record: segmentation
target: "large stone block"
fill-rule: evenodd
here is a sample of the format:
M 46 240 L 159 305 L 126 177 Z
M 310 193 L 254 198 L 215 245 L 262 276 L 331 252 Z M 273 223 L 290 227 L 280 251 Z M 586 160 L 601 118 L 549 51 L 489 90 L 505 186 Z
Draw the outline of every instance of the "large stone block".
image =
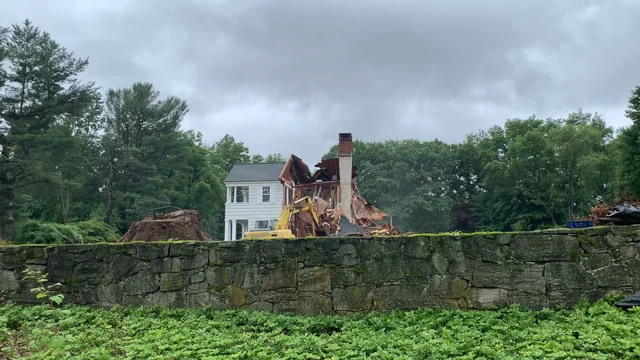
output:
M 309 267 L 316 266 L 320 266 L 326 264 L 331 257 L 332 257 L 331 250 L 320 248 L 313 248 L 311 249 L 306 249 L 301 255 L 297 257 L 304 265 Z
M 123 280 L 123 284 L 124 290 L 127 295 L 140 295 L 154 292 L 158 290 L 159 286 L 159 280 L 157 275 L 153 275 L 146 271 L 141 271 L 133 275 L 128 277 Z
M 187 294 L 186 299 L 186 306 L 189 307 L 205 307 L 209 305 L 209 293 L 205 292 L 200 293 L 192 294 Z
M 313 293 L 307 293 L 297 300 L 285 302 L 280 302 L 273 305 L 273 311 L 277 313 L 294 313 L 308 315 L 324 315 L 333 313 L 333 309 L 331 299 L 329 296 Z
M 213 249 L 209 252 L 210 265 L 230 264 L 237 263 L 258 263 L 258 256 L 259 248 L 258 244 L 251 241 L 227 241 L 227 242 L 219 242 L 217 248 Z
M 122 285 L 112 284 L 109 285 L 100 285 L 95 288 L 96 301 L 96 305 L 105 306 L 110 306 L 116 304 L 121 304 L 124 292 Z
M 439 236 L 434 238 L 436 245 L 437 252 L 450 261 L 454 259 L 458 252 L 462 251 L 461 239 L 457 237 Z
M 449 264 L 448 273 L 458 276 L 466 280 L 472 280 L 472 276 L 474 271 L 475 261 L 463 255 L 460 251 L 453 260 Z
M 484 262 L 488 262 L 500 264 L 504 264 L 507 260 L 507 250 L 508 248 L 500 244 L 495 237 L 487 237 L 483 236 L 478 239 L 480 257 Z
M 449 265 L 449 260 L 438 251 L 436 250 L 432 255 L 432 264 L 437 273 L 442 274 L 448 273 L 447 272 Z
M 585 269 L 590 271 L 599 269 L 612 265 L 612 260 L 610 254 L 606 253 L 596 253 L 592 254 L 587 254 L 580 258 L 580 262 L 585 268 Z
M 432 253 L 436 246 L 436 242 L 432 238 L 420 237 L 406 237 L 403 242 L 402 254 L 408 258 L 430 258 Z
M 257 301 L 255 302 L 247 305 L 243 308 L 252 311 L 257 311 L 270 312 L 274 311 L 273 308 L 273 304 L 265 301 Z
M 579 263 L 560 262 L 546 263 L 544 272 L 548 290 L 551 291 L 578 290 L 584 291 L 594 289 L 596 286 L 596 282 L 593 276 L 586 271 Z
M 360 261 L 355 246 L 352 244 L 345 244 L 341 245 L 335 253 L 331 253 L 332 256 L 331 261 L 334 264 L 341 266 L 352 266 L 357 265 Z
M 103 262 L 93 261 L 89 262 L 85 262 L 81 263 L 74 269 L 73 280 L 80 284 L 85 283 L 91 285 L 98 285 L 102 283 L 104 276 L 107 272 L 107 264 Z
M 609 266 L 593 271 L 593 275 L 596 280 L 597 286 L 601 288 L 623 288 L 630 287 L 632 283 L 629 271 L 626 265 L 618 264 L 620 265 L 613 265 Z
M 187 288 L 187 294 L 196 294 L 206 292 L 208 291 L 208 284 L 201 282 L 202 283 L 197 283 L 189 285 Z
M 258 254 L 258 259 L 259 263 L 277 263 L 281 261 L 283 257 L 284 251 L 283 242 L 279 241 L 267 240 L 259 243 L 260 250 Z
M 355 285 L 362 284 L 362 275 L 365 269 L 360 265 L 348 267 L 339 267 L 332 264 L 328 266 L 331 278 L 332 287 L 342 287 Z
M 132 275 L 136 273 L 142 268 L 146 268 L 147 263 L 141 261 L 131 256 L 125 255 L 117 255 L 113 257 L 113 260 L 110 265 L 113 281 L 117 283 L 121 281 L 126 277 Z
M 48 255 L 46 250 L 47 248 L 40 246 L 36 247 L 31 246 L 24 249 L 24 257 L 27 264 L 47 265 L 48 260 Z
M 430 278 L 430 282 L 428 286 L 428 294 L 436 298 L 445 299 L 459 299 L 464 297 L 465 292 L 469 286 L 469 282 L 454 275 L 447 274 L 445 275 L 434 275 Z
M 560 261 L 576 261 L 581 251 L 576 238 L 564 235 L 552 235 L 542 234 L 540 235 L 519 235 L 514 238 L 511 245 L 513 256 L 516 261 L 533 262 Z
M 68 282 L 73 279 L 75 267 L 80 263 L 78 256 L 63 251 L 63 248 L 60 248 L 53 252 L 49 256 L 47 268 L 48 279 L 53 282 Z
M 288 259 L 274 267 L 261 267 L 261 290 L 276 290 L 286 288 L 295 288 L 297 285 L 296 279 L 297 269 L 297 265 L 295 261 L 291 259 Z
M 478 262 L 476 263 L 472 282 L 473 286 L 483 288 L 497 288 L 517 290 L 524 290 L 544 292 L 545 288 L 545 281 L 543 276 L 544 266 L 536 264 L 512 264 L 504 265 L 489 263 Z
M 366 261 L 394 255 L 399 255 L 403 245 L 403 241 L 399 238 L 373 238 L 369 239 L 358 239 L 359 241 L 355 243 L 358 256 L 362 261 Z
M 137 249 L 136 256 L 138 258 L 145 261 L 150 261 L 159 258 L 167 257 L 169 254 L 169 244 L 163 243 L 150 243 L 146 244 L 135 244 Z
M 465 295 L 467 302 L 467 307 L 471 309 L 489 309 L 505 307 L 509 305 L 508 294 L 508 290 L 504 289 L 488 288 L 470 288 Z
M 179 242 L 175 243 L 170 243 L 169 256 L 173 257 L 177 257 L 190 256 L 202 253 L 207 253 L 209 249 L 203 245 L 199 242 Z
M 435 268 L 432 260 L 423 258 L 404 258 L 402 262 L 402 268 L 404 280 L 405 282 L 423 284 L 428 283 L 430 276 L 438 273 Z
M 152 306 L 169 307 L 180 307 L 185 306 L 186 302 L 184 297 L 181 292 L 157 292 L 146 295 L 144 298 L 144 304 Z
M 258 291 L 261 279 L 258 266 L 257 264 L 237 264 L 239 265 L 228 267 L 208 267 L 205 271 L 206 282 L 214 289 L 222 289 L 232 284 L 236 284 L 240 286 L 254 291 Z
M 403 279 L 403 264 L 402 257 L 398 255 L 391 255 L 387 257 L 379 258 L 364 262 L 362 266 L 363 273 L 362 278 L 363 283 L 368 284 L 383 284 L 389 282 L 397 281 Z
M 353 312 L 373 309 L 373 297 L 372 292 L 374 288 L 373 286 L 365 285 L 357 285 L 341 288 L 334 288 L 332 294 L 333 302 L 333 306 L 336 311 L 346 311 Z
M 634 259 L 638 257 L 638 252 L 637 248 L 635 244 L 627 244 L 611 249 L 611 256 L 614 261 L 625 261 Z
M 525 308 L 535 310 L 539 310 L 544 308 L 548 306 L 548 301 L 546 295 L 538 291 L 520 290 L 509 290 L 507 294 L 509 305 L 517 304 Z
M 298 282 L 297 288 L 299 292 L 312 292 L 320 294 L 329 293 L 331 292 L 331 278 L 329 270 L 325 267 L 315 267 L 311 268 L 305 268 L 299 269 L 297 278 Z
M 196 254 L 187 256 L 182 260 L 181 267 L 182 270 L 189 270 L 201 268 L 208 264 L 209 260 L 209 256 L 208 252 L 203 252 Z
M 151 270 L 150 268 L 151 273 L 160 273 L 177 272 L 181 272 L 181 263 L 182 259 L 178 258 L 170 258 L 161 258 L 151 261 Z
M 18 289 L 20 285 L 19 281 L 13 271 L 7 270 L 0 270 L 0 293 L 14 291 Z
M 187 274 L 181 273 L 163 273 L 160 277 L 160 291 L 165 292 L 169 292 L 179 290 L 181 290 L 186 287 L 188 283 L 188 279 Z
M 9 248 L 4 246 L 0 246 L 0 250 L 3 250 L 0 253 L 0 269 L 11 270 L 17 269 L 24 266 L 25 262 L 25 257 L 23 252 L 19 251 L 20 247 L 13 247 Z
M 263 291 L 260 296 L 260 300 L 265 301 L 270 303 L 291 302 L 297 300 L 298 296 L 297 289 L 293 288 L 284 288 L 286 289 L 281 289 L 273 291 Z
M 283 257 L 288 258 L 294 258 L 300 256 L 304 252 L 306 248 L 306 244 L 309 243 L 309 239 L 297 239 L 295 240 L 286 241 L 282 242 L 283 250 Z
M 421 286 L 416 286 L 412 284 L 408 284 L 406 285 L 391 285 L 379 287 L 372 291 L 373 301 L 373 310 L 380 310 L 408 309 L 421 307 L 428 303 L 433 303 L 434 298 L 429 296 L 427 287 Z

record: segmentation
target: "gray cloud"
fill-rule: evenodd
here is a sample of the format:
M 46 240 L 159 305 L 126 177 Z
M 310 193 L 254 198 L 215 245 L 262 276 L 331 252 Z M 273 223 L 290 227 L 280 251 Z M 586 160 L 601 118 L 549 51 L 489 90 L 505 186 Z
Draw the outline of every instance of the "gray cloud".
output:
M 246 143 L 253 152 L 293 152 L 313 163 L 337 140 L 338 131 L 351 131 L 357 139 L 378 140 L 406 137 L 460 141 L 466 133 L 504 122 L 506 118 L 536 116 L 562 116 L 582 106 L 586 111 L 603 113 L 611 126 L 625 126 L 624 109 L 631 89 L 640 82 L 640 27 L 634 17 L 640 13 L 640 2 L 629 0 L 463 1 L 452 2 L 415 0 L 396 2 L 377 0 L 340 1 L 252 0 L 241 1 L 165 0 L 141 0 L 104 3 L 73 1 L 42 2 L 25 0 L 0 4 L 0 23 L 16 23 L 28 17 L 79 56 L 89 56 L 91 62 L 86 77 L 105 87 L 123 87 L 140 80 L 151 81 L 164 93 L 185 97 L 192 108 L 185 125 L 202 131 L 210 143 L 227 133 Z

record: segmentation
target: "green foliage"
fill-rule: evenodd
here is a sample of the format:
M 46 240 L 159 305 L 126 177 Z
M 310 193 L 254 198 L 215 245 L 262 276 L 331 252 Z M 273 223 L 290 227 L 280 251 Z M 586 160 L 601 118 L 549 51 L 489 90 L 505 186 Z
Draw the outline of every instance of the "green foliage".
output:
M 629 100 L 629 104 L 625 115 L 633 122 L 630 126 L 623 128 L 618 138 L 617 147 L 620 166 L 618 172 L 618 180 L 617 185 L 620 192 L 626 191 L 635 196 L 640 198 L 640 176 L 637 175 L 640 173 L 640 86 L 636 86 Z
M 35 282 L 36 286 L 30 289 L 30 292 L 36 293 L 36 299 L 45 299 L 52 305 L 60 305 L 64 299 L 64 295 L 59 293 L 55 293 L 56 288 L 60 289 L 62 285 L 59 283 L 49 285 L 45 285 L 48 281 L 47 275 L 39 271 L 28 268 L 22 271 L 24 275 L 23 280 L 31 280 Z
M 364 197 L 393 217 L 393 222 L 402 232 L 436 233 L 453 230 L 466 232 L 483 231 L 525 231 L 562 226 L 569 218 L 587 215 L 598 197 L 609 201 L 614 193 L 616 149 L 611 146 L 613 130 L 598 116 L 580 110 L 562 119 L 509 119 L 503 127 L 495 126 L 488 130 L 468 135 L 462 144 L 450 145 L 436 140 L 424 142 L 416 140 L 390 141 L 375 143 L 354 142 L 354 162 L 358 168 L 358 186 Z M 336 156 L 338 146 L 334 146 L 324 158 Z
M 77 243 L 82 243 L 83 239 L 82 236 L 74 226 L 55 223 L 47 223 L 34 220 L 27 220 L 24 224 L 13 241 L 17 244 L 54 244 Z
M 55 289 L 59 289 L 63 286 L 59 283 L 47 285 L 48 281 L 47 274 L 44 274 L 40 271 L 28 268 L 23 271 L 24 276 L 22 280 L 25 281 L 32 281 L 35 285 L 30 290 L 31 293 L 35 293 L 37 299 L 45 299 L 48 303 L 48 309 L 47 311 L 51 318 L 52 322 L 50 325 L 53 333 L 57 334 L 59 330 L 57 322 L 56 310 L 56 306 L 61 305 L 65 297 L 62 293 L 57 293 Z M 58 336 L 52 337 L 52 342 L 61 345 L 62 338 Z M 62 310 L 63 313 L 68 313 L 68 310 Z
M 57 128 L 69 120 L 85 116 L 99 97 L 92 83 L 84 84 L 78 80 L 78 75 L 82 73 L 88 64 L 86 59 L 77 58 L 44 32 L 27 20 L 23 23 L 14 25 L 10 29 L 0 28 L 0 203 L 2 207 L 2 221 L 0 225 L 0 236 L 12 239 L 15 220 L 16 200 L 20 191 L 35 189 L 32 185 L 58 181 L 58 189 L 69 194 L 73 189 L 73 183 L 65 183 L 64 170 L 52 168 L 50 161 L 51 155 L 68 144 L 69 137 L 60 136 Z M 44 188 L 52 195 L 60 193 L 50 188 Z M 64 200 L 65 205 L 71 202 Z
M 76 244 L 106 242 L 115 242 L 119 237 L 115 229 L 102 221 L 92 220 L 68 224 L 48 223 L 35 220 L 27 220 L 19 231 L 14 241 L 17 244 Z
M 70 224 L 67 226 L 73 226 L 76 230 L 78 234 L 82 237 L 83 243 L 95 243 L 116 242 L 120 237 L 116 229 L 101 220 L 96 220 L 95 219 Z
M 47 326 L 53 321 L 42 313 L 43 307 L 23 307 L 12 305 L 0 308 L 0 345 L 5 356 L 14 359 L 57 358 L 92 359 L 128 358 L 153 359 L 365 359 L 473 359 L 477 358 L 502 359 L 578 358 L 601 359 L 627 359 L 640 357 L 640 340 L 635 332 L 640 325 L 640 313 L 636 310 L 625 312 L 612 306 L 609 299 L 592 304 L 582 303 L 573 310 L 553 310 L 529 311 L 516 307 L 495 311 L 422 310 L 346 316 L 297 316 L 241 311 L 217 311 L 209 309 L 116 308 L 111 311 L 84 307 L 66 307 L 70 312 L 58 315 L 60 331 L 56 336 Z M 50 340 L 58 335 L 56 343 Z

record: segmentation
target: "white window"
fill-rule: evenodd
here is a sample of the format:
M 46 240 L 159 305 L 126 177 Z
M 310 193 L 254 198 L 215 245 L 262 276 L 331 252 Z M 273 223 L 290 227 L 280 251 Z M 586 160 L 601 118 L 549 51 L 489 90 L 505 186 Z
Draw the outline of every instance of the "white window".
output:
M 270 202 L 270 187 L 263 187 L 262 190 L 262 202 Z
M 232 193 L 232 198 L 234 201 L 231 202 L 240 203 L 244 203 L 249 202 L 249 187 L 247 186 L 241 186 L 239 187 L 234 187 Z

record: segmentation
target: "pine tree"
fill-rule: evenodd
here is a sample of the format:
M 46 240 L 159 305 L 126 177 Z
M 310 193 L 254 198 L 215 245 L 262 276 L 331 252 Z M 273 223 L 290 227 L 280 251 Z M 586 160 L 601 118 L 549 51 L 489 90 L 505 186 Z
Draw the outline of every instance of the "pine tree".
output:
M 89 61 L 85 59 L 75 58 L 73 53 L 69 52 L 28 20 L 22 24 L 13 26 L 9 29 L 0 29 L 0 61 L 0 92 L 0 199 L 2 206 L 2 223 L 0 229 L 0 237 L 12 239 L 15 220 L 16 192 L 20 188 L 43 180 L 43 164 L 47 151 L 59 140 L 48 131 L 63 116 L 81 116 L 95 99 L 95 90 L 92 83 L 84 84 L 77 79 L 77 75 L 84 71 Z

